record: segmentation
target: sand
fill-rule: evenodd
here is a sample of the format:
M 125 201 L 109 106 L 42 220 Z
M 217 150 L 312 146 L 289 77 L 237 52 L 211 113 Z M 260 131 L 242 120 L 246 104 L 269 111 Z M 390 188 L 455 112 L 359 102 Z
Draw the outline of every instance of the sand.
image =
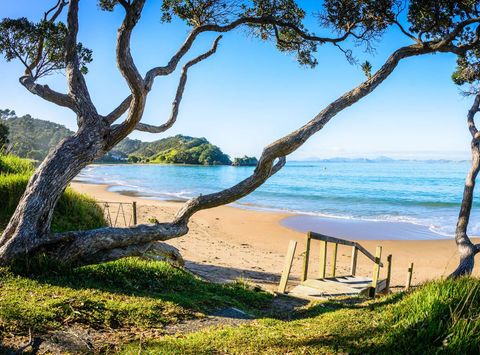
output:
M 186 267 L 204 278 L 218 282 L 229 282 L 240 278 L 259 285 L 272 291 L 276 289 L 283 266 L 289 240 L 297 240 L 298 244 L 292 271 L 289 288 L 298 283 L 302 264 L 302 255 L 304 251 L 305 233 L 287 227 L 289 219 L 296 219 L 294 215 L 286 213 L 250 210 L 229 206 L 224 206 L 198 212 L 191 220 L 189 234 L 167 242 L 178 248 L 186 260 Z M 455 268 L 458 257 L 453 239 L 398 240 L 398 238 L 387 238 L 393 240 L 383 240 L 379 237 L 383 228 L 393 228 L 387 222 L 387 227 L 375 222 L 348 225 L 348 221 L 326 219 L 319 222 L 317 218 L 315 228 L 318 233 L 355 237 L 364 237 L 356 240 L 373 254 L 377 245 L 383 246 L 382 261 L 389 254 L 393 254 L 392 273 L 392 285 L 400 287 L 404 285 L 407 277 L 407 269 L 410 262 L 414 263 L 413 284 L 419 284 L 428 280 L 446 277 Z M 90 195 L 100 201 L 137 202 L 139 223 L 147 222 L 149 218 L 155 218 L 160 222 L 169 221 L 181 206 L 181 202 L 159 201 L 109 191 L 109 186 L 74 182 L 71 187 L 76 191 Z M 348 274 L 351 256 L 351 248 L 339 246 L 337 275 Z M 309 273 L 313 276 L 318 275 L 319 251 L 318 242 L 313 241 Z M 371 276 L 373 264 L 361 254 L 358 260 L 357 275 Z M 402 228 L 412 234 L 412 229 L 416 227 L 401 225 L 396 233 L 385 229 L 385 235 L 402 235 Z M 128 221 L 130 211 L 126 209 Z M 368 240 L 364 240 L 368 236 L 375 236 Z M 478 268 L 475 275 L 480 276 Z

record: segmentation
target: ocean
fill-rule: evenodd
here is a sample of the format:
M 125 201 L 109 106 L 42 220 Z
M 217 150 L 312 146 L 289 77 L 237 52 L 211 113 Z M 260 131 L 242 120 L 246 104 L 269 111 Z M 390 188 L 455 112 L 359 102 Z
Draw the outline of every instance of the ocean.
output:
M 393 223 L 403 222 L 424 227 L 441 238 L 453 235 L 463 191 L 464 178 L 470 163 L 466 161 L 406 161 L 382 159 L 374 160 L 357 160 L 335 159 L 326 161 L 304 162 L 288 162 L 284 168 L 253 193 L 235 203 L 237 207 L 292 212 L 313 218 L 320 217 L 354 222 L 371 221 Z M 109 184 L 112 191 L 135 193 L 146 198 L 166 200 L 184 200 L 202 194 L 212 193 L 233 185 L 252 174 L 253 167 L 160 165 L 93 165 L 84 169 L 76 179 L 85 182 Z M 469 233 L 473 235 L 480 235 L 480 216 L 474 206 Z

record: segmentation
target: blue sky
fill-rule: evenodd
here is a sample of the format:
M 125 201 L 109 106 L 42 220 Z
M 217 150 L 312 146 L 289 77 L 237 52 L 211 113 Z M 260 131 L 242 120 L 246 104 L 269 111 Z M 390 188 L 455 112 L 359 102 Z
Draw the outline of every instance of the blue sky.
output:
M 336 48 L 327 45 L 320 48 L 318 54 L 319 66 L 314 69 L 301 68 L 291 56 L 277 52 L 271 43 L 261 42 L 238 30 L 224 36 L 215 55 L 191 69 L 177 124 L 170 130 L 160 135 L 134 132 L 130 137 L 149 141 L 176 134 L 204 136 L 232 156 L 260 154 L 264 146 L 304 124 L 333 100 L 362 81 L 364 76 L 359 67 L 350 65 Z M 455 66 L 455 56 L 438 54 L 404 60 L 387 80 L 369 96 L 341 113 L 292 155 L 291 159 L 321 158 L 338 156 L 353 157 L 374 157 L 382 155 L 401 158 L 430 158 L 463 159 L 469 157 L 469 134 L 464 120 L 472 99 L 463 98 L 449 77 Z M 107 113 L 128 95 L 128 87 L 118 72 L 115 62 L 115 38 L 123 13 L 120 8 L 113 13 L 98 11 L 95 0 L 81 0 L 80 5 L 80 40 L 94 51 L 94 61 L 91 65 L 87 80 L 92 97 L 100 113 Z M 159 1 L 150 1 L 133 36 L 132 51 L 138 67 L 144 73 L 153 66 L 164 65 L 186 37 L 189 28 L 177 21 L 167 25 L 160 22 Z M 0 108 L 12 108 L 20 115 L 28 113 L 35 117 L 61 123 L 72 129 L 76 128 L 75 116 L 69 111 L 58 107 L 30 94 L 17 81 L 23 70 L 18 62 L 7 63 L 0 59 Z M 178 69 L 174 76 L 158 79 L 149 97 L 143 122 L 157 124 L 167 120 L 178 79 Z M 27 17 L 37 20 L 54 1 L 17 0 L 0 2 L 0 17 Z M 376 52 L 372 55 L 364 55 L 359 47 L 353 49 L 360 60 L 367 58 L 376 70 L 394 49 L 409 42 L 393 29 L 378 43 Z M 197 42 L 187 59 L 209 48 L 216 35 L 204 34 Z M 57 90 L 66 91 L 65 76 L 55 75 L 41 80 Z

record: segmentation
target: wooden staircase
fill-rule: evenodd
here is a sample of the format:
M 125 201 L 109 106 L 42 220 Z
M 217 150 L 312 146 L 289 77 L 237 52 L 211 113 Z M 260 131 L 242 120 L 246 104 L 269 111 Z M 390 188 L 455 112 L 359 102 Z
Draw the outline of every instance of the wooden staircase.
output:
M 377 247 L 375 257 L 362 246 L 359 243 L 343 239 L 328 236 L 312 232 L 308 232 L 306 238 L 306 246 L 304 255 L 302 275 L 302 282 L 287 294 L 301 298 L 314 299 L 330 297 L 362 295 L 374 297 L 376 293 L 389 291 L 391 275 L 391 267 L 392 255 L 387 256 L 386 274 L 386 278 L 380 280 L 380 269 L 385 266 L 381 263 L 382 246 Z M 336 276 L 336 269 L 338 245 L 352 246 L 352 251 L 350 271 L 350 275 L 340 276 Z M 318 278 L 308 278 L 308 273 L 311 241 L 314 240 L 320 241 L 321 252 L 320 253 L 320 269 Z M 289 276 L 293 261 L 297 242 L 292 240 L 289 245 L 283 271 L 278 290 L 279 293 L 285 294 Z M 365 277 L 356 275 L 357 259 L 359 251 L 373 262 L 373 268 L 372 277 Z M 326 272 L 327 248 L 329 243 L 333 245 L 331 269 L 331 275 L 327 277 Z

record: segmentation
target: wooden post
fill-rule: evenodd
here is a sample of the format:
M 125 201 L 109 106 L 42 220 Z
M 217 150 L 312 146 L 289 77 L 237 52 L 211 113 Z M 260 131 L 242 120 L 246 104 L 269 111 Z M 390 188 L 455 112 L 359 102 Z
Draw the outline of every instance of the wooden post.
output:
M 305 250 L 303 268 L 302 277 L 302 281 L 305 281 L 307 278 L 308 270 L 309 256 L 311 239 L 310 232 L 309 232 L 306 237 L 306 246 Z
M 407 280 L 405 288 L 405 290 L 408 290 L 411 286 L 412 277 L 413 273 L 413 263 L 410 263 L 409 266 L 408 271 Z
M 133 221 L 133 225 L 137 225 L 137 204 L 134 200 L 134 202 L 132 202 L 132 209 Z
M 385 293 L 388 294 L 389 292 L 390 285 L 391 279 L 391 272 L 392 260 L 392 256 L 391 254 L 387 256 L 387 273 L 386 284 Z
M 332 277 L 335 277 L 336 275 L 336 263 L 337 259 L 338 243 L 335 243 L 334 246 L 333 254 L 332 259 Z
M 357 259 L 358 254 L 358 250 L 355 244 L 352 248 L 351 265 L 351 275 L 354 276 L 356 275 Z
M 381 246 L 377 246 L 376 250 L 374 267 L 373 270 L 372 283 L 371 287 L 369 291 L 369 296 L 371 297 L 375 297 L 376 290 L 378 282 L 380 270 L 380 264 L 382 251 L 382 247 Z
M 293 262 L 295 250 L 296 250 L 297 242 L 293 240 L 290 240 L 287 252 L 285 259 L 284 266 L 282 273 L 278 290 L 279 293 L 285 293 L 288 280 Z
M 326 268 L 327 248 L 327 242 L 325 241 L 321 241 L 320 261 L 319 276 L 321 278 L 325 278 L 326 276 Z

